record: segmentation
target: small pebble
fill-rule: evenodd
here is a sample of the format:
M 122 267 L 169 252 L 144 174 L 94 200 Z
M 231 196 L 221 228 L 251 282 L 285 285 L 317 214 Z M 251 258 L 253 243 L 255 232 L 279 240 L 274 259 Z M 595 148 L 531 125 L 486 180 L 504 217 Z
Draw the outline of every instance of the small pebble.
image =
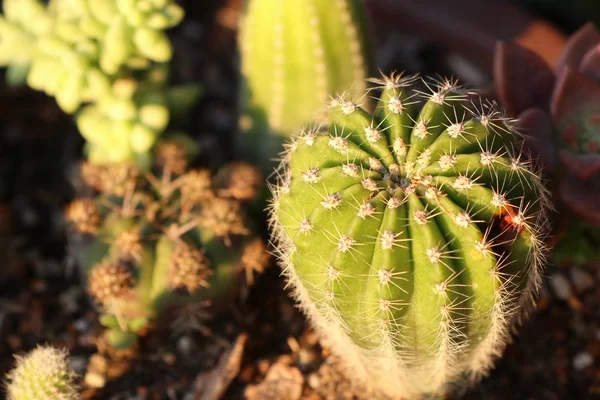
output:
M 594 360 L 591 354 L 590 354 L 586 352 L 583 352 L 576 355 L 573 360 L 573 365 L 576 370 L 581 370 L 585 369 L 593 364 Z
M 69 358 L 69 365 L 72 370 L 77 374 L 80 375 L 84 373 L 86 369 L 87 365 L 87 360 L 85 357 L 79 356 L 74 356 Z
M 570 271 L 571 282 L 572 281 L 575 288 L 578 292 L 583 292 L 591 288 L 596 284 L 592 276 L 587 272 L 580 268 L 572 268 Z
M 311 389 L 317 389 L 320 385 L 320 379 L 317 373 L 313 373 L 309 375 L 308 380 L 308 384 Z
M 189 336 L 182 336 L 177 342 L 177 348 L 179 352 L 185 355 L 189 355 L 194 346 L 193 341 Z
M 550 279 L 550 283 L 555 294 L 559 299 L 567 301 L 571 296 L 571 288 L 569 283 L 565 276 L 561 274 L 557 273 L 552 275 Z

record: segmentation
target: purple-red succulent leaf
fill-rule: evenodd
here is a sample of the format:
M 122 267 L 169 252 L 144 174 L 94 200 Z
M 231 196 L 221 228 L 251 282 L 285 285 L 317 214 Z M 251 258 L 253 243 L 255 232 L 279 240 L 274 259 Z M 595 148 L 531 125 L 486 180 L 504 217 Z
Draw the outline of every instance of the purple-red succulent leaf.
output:
M 515 116 L 529 108 L 536 107 L 547 111 L 555 81 L 555 77 L 553 71 L 542 58 L 532 51 L 513 43 L 505 42 L 497 42 L 494 59 L 494 79 L 497 93 L 502 104 L 511 115 Z
M 600 228 L 600 188 L 594 187 L 589 182 L 583 183 L 574 179 L 567 178 L 562 179 L 559 190 L 560 198 L 571 211 L 580 218 L 596 227 Z
M 561 145 L 567 147 L 576 152 L 587 153 L 598 153 L 600 145 L 600 84 L 581 72 L 565 67 L 559 77 L 552 98 L 550 107 L 552 119 L 559 134 Z
M 565 149 L 559 151 L 560 160 L 566 169 L 574 176 L 578 179 L 584 181 L 592 179 L 600 173 L 600 154 L 589 153 L 587 154 L 577 154 Z M 598 176 L 599 180 L 600 176 Z
M 558 60 L 556 68 L 557 72 L 561 72 L 564 67 L 567 67 L 578 70 L 584 57 L 589 50 L 596 45 L 600 44 L 600 33 L 593 23 L 589 22 L 583 26 L 576 32 L 570 36 L 566 43 L 562 53 Z
M 545 172 L 552 174 L 556 171 L 558 160 L 556 143 L 554 138 L 552 121 L 548 112 L 538 108 L 530 108 L 519 115 L 517 124 L 520 132 L 524 135 L 525 139 L 524 144 L 524 151 L 529 153 L 531 157 L 539 159 L 542 163 Z
M 600 44 L 595 46 L 587 52 L 582 61 L 580 67 L 580 71 L 600 83 Z

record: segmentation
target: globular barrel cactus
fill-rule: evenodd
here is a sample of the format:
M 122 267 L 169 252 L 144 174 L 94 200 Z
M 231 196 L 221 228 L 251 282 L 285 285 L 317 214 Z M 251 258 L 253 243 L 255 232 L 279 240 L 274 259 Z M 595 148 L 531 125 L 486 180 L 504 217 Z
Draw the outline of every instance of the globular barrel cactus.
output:
M 373 63 L 368 44 L 368 37 L 364 19 L 365 11 L 360 0 L 250 0 L 242 20 L 239 35 L 243 80 L 243 115 L 241 119 L 238 143 L 239 150 L 245 157 L 266 167 L 271 167 L 270 162 L 281 150 L 283 140 L 313 118 L 315 113 L 330 95 L 345 89 L 352 95 L 365 92 L 364 80 L 369 74 Z
M 180 308 L 212 300 L 215 305 L 231 299 L 237 288 L 243 269 L 254 271 L 268 262 L 266 248 L 259 238 L 253 234 L 243 210 L 243 204 L 256 197 L 258 186 L 253 183 L 263 180 L 256 168 L 246 164 L 236 164 L 228 167 L 218 174 L 221 184 L 217 184 L 207 169 L 188 169 L 185 147 L 174 141 L 159 143 L 156 156 L 158 175 L 144 174 L 137 169 L 127 165 L 105 167 L 83 164 L 82 175 L 86 182 L 101 193 L 94 199 L 80 198 L 71 203 L 67 210 L 67 218 L 78 232 L 92 236 L 94 240 L 83 260 L 89 292 L 101 307 L 103 314 L 101 321 L 108 328 L 107 339 L 115 347 L 126 347 L 135 343 L 136 337 L 145 331 L 168 310 Z M 248 178 L 243 182 L 227 178 L 241 172 Z
M 352 377 L 381 394 L 406 399 L 425 394 L 443 394 L 453 382 L 480 377 L 492 366 L 492 359 L 503 351 L 511 324 L 518 319 L 538 285 L 544 258 L 547 198 L 539 176 L 520 152 L 520 139 L 511 123 L 493 104 L 484 104 L 450 81 L 424 82 L 428 90 L 412 92 L 415 77 L 394 76 L 373 80 L 383 89 L 373 114 L 363 95 L 364 105 L 345 97 L 336 98 L 329 107 L 326 122 L 304 130 L 289 146 L 280 171 L 281 181 L 273 188 L 272 217 L 275 239 L 279 242 L 280 260 L 298 301 L 330 347 L 352 368 Z
M 69 367 L 67 359 L 68 355 L 67 351 L 48 346 L 39 346 L 24 357 L 16 357 L 17 365 L 8 375 L 8 400 L 38 400 L 42 399 L 65 400 L 75 400 L 79 398 L 74 382 L 75 375 Z
M 5 15 L 0 21 L 0 65 L 9 67 L 9 82 L 17 84 L 25 81 L 31 87 L 55 97 L 60 107 L 67 113 L 75 113 L 85 106 L 77 118 L 78 127 L 87 140 L 90 161 L 103 164 L 130 161 L 147 164 L 149 151 L 170 120 L 169 100 L 175 95 L 181 96 L 183 92 L 168 88 L 168 69 L 166 63 L 171 59 L 173 51 L 165 30 L 178 24 L 183 18 L 183 9 L 172 0 L 54 0 L 48 5 L 39 0 L 3 0 Z M 194 97 L 199 94 L 196 90 L 184 94 Z

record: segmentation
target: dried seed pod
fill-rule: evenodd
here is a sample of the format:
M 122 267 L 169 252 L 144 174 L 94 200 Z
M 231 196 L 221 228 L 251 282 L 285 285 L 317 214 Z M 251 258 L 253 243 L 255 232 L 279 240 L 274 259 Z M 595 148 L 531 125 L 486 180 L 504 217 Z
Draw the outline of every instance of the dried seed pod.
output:
M 246 273 L 246 279 L 249 284 L 253 284 L 253 273 L 255 272 L 259 274 L 263 273 L 265 269 L 269 264 L 271 259 L 269 252 L 268 254 L 266 243 L 260 238 L 254 238 L 245 246 L 241 257 L 241 261 Z
M 126 262 L 129 261 L 140 261 L 142 257 L 142 253 L 143 249 L 141 233 L 138 227 L 136 227 L 124 231 L 118 234 L 112 243 L 118 254 L 119 259 Z
M 198 170 L 193 170 L 187 173 L 180 178 L 182 181 L 180 189 L 182 203 L 188 208 L 192 208 L 202 202 L 213 197 L 214 195 L 212 189 L 212 181 L 210 171 L 203 169 Z
M 245 225 L 241 210 L 240 203 L 234 200 L 217 197 L 205 202 L 200 214 L 200 226 L 211 231 L 215 236 L 222 237 L 228 237 L 232 235 L 244 235 L 248 233 L 248 229 Z
M 66 220 L 78 231 L 82 233 L 88 233 L 92 234 L 96 232 L 102 223 L 102 218 L 97 208 L 94 200 L 87 198 L 79 198 L 69 204 L 65 212 Z
M 159 167 L 179 175 L 185 173 L 188 167 L 187 148 L 179 141 L 161 141 L 157 146 L 155 153 L 155 162 Z
M 212 273 L 209 265 L 209 261 L 202 251 L 182 241 L 178 241 L 172 251 L 168 267 L 169 271 L 169 286 L 173 289 L 185 289 L 191 293 L 202 287 L 209 287 L 207 279 Z
M 113 300 L 121 297 L 127 293 L 132 287 L 133 283 L 133 277 L 131 271 L 124 263 L 105 260 L 93 266 L 89 277 L 88 288 L 90 294 L 101 304 L 106 305 Z
M 231 197 L 243 201 L 251 200 L 256 197 L 260 189 L 264 183 L 263 176 L 258 167 L 251 164 L 243 162 L 235 162 L 225 166 L 220 170 L 215 179 L 220 188 L 219 195 L 225 197 Z

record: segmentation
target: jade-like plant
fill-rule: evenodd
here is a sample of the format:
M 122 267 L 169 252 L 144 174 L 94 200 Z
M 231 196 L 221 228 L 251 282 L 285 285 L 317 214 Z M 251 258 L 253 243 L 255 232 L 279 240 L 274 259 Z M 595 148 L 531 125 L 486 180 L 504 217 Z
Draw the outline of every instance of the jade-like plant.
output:
M 348 365 L 350 378 L 371 388 L 375 394 L 407 399 L 426 394 L 443 394 L 455 384 L 476 380 L 490 369 L 494 359 L 501 354 L 509 338 L 511 326 L 523 316 L 539 284 L 545 257 L 544 239 L 547 229 L 548 198 L 535 165 L 521 153 L 522 141 L 512 122 L 493 104 L 485 103 L 451 81 L 422 81 L 422 90 L 416 90 L 418 78 L 396 76 L 373 80 L 381 94 L 363 93 L 358 100 L 343 95 L 330 102 L 325 120 L 307 128 L 290 143 L 279 171 L 280 181 L 273 187 L 272 224 L 281 264 L 299 303 L 329 346 Z M 368 100 L 377 97 L 376 106 Z
M 238 163 L 226 166 L 213 178 L 207 169 L 190 169 L 186 160 L 186 147 L 177 141 L 166 141 L 157 146 L 155 175 L 128 165 L 97 166 L 89 163 L 82 165 L 82 175 L 86 183 L 99 192 L 95 198 L 80 198 L 71 203 L 67 210 L 67 218 L 78 232 L 93 237 L 93 242 L 82 258 L 89 292 L 99 305 L 102 312 L 101 323 L 108 328 L 107 338 L 113 346 L 121 348 L 130 346 L 157 321 L 174 310 L 211 301 L 215 307 L 233 298 L 239 285 L 242 269 L 246 269 L 250 277 L 254 271 L 265 267 L 269 261 L 263 241 L 253 234 L 244 212 L 244 205 L 255 197 L 262 184 L 261 174 L 251 165 Z
M 563 245 L 556 247 L 558 257 L 573 259 L 575 253 L 579 253 L 577 258 L 598 259 L 589 249 L 597 246 L 600 224 L 600 128 L 598 120 L 600 113 L 600 32 L 590 22 L 569 38 L 557 65 L 554 70 L 535 53 L 516 44 L 503 42 L 498 43 L 495 56 L 494 78 L 499 99 L 511 114 L 518 117 L 523 132 L 529 136 L 528 147 L 544 161 L 546 174 L 554 183 L 556 201 L 562 209 L 575 215 L 579 219 L 569 222 L 561 212 L 563 230 L 557 236 L 567 237 Z
M 68 355 L 67 351 L 48 346 L 40 346 L 23 357 L 16 356 L 16 366 L 8 375 L 7 390 L 8 400 L 40 400 L 44 399 L 61 400 L 77 400 L 79 397 L 73 381 L 75 375 L 69 367 L 67 359 Z
M 56 98 L 58 104 L 66 113 L 77 113 L 77 125 L 87 142 L 88 155 L 91 162 L 99 164 L 133 161 L 146 166 L 150 163 L 149 152 L 169 122 L 172 108 L 183 107 L 198 96 L 198 89 L 190 86 L 185 89 L 168 87 L 168 67 L 173 51 L 165 30 L 179 24 L 184 14 L 183 9 L 172 0 L 53 0 L 47 5 L 42 0 L 3 0 L 4 15 L 0 19 L 0 65 L 8 67 L 8 81 L 12 84 L 26 83 L 31 87 Z
M 249 0 L 242 20 L 239 35 L 243 81 L 242 93 L 243 109 L 237 141 L 239 151 L 244 157 L 265 167 L 272 167 L 271 162 L 281 151 L 283 141 L 304 124 L 313 120 L 315 114 L 328 97 L 343 89 L 353 96 L 364 92 L 365 87 L 364 80 L 369 75 L 373 63 L 369 48 L 364 8 L 361 0 Z

